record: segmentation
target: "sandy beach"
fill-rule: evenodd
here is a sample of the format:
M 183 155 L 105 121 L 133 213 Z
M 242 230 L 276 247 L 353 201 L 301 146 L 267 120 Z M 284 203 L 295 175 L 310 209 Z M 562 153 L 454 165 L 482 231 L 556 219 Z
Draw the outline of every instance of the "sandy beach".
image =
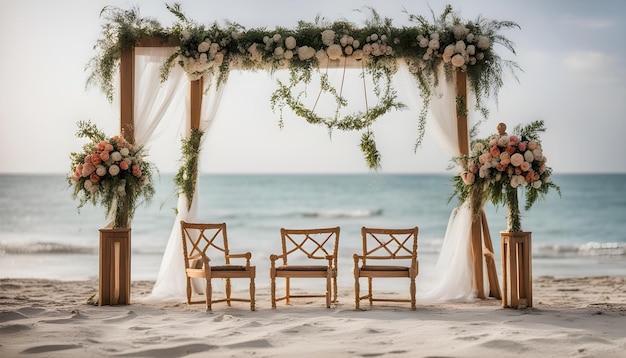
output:
M 275 311 L 270 308 L 269 290 L 259 286 L 257 292 L 257 311 L 251 312 L 247 303 L 215 304 L 213 312 L 206 312 L 204 305 L 170 304 L 142 304 L 140 299 L 151 293 L 152 281 L 133 281 L 131 305 L 98 307 L 92 303 L 98 292 L 98 280 L 80 281 L 58 281 L 35 279 L 0 279 L 0 356 L 92 357 L 97 356 L 168 357 L 432 357 L 538 356 L 551 357 L 623 357 L 626 345 L 626 277 L 599 277 L 571 278 L 535 277 L 533 284 L 534 307 L 520 310 L 502 308 L 499 300 L 489 299 L 463 303 L 420 305 L 413 312 L 403 303 L 375 303 L 374 307 L 364 302 L 360 311 L 354 310 L 353 291 L 346 287 L 340 288 L 339 303 L 327 310 L 322 299 L 297 299 L 288 307 L 281 301 Z M 390 290 L 389 295 L 402 295 Z

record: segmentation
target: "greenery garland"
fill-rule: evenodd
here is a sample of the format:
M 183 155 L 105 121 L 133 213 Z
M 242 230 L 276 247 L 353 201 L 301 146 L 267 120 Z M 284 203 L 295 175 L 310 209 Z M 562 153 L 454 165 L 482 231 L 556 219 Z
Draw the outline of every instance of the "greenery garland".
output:
M 122 51 L 135 45 L 143 35 L 179 39 L 180 44 L 160 69 L 162 80 L 166 80 L 173 65 L 180 64 L 192 81 L 208 75 L 216 79 L 217 86 L 226 82 L 231 69 L 274 71 L 280 69 L 289 69 L 291 75 L 287 84 L 279 81 L 270 101 L 271 108 L 280 113 L 279 125 L 283 125 L 283 111 L 286 107 L 310 123 L 344 131 L 364 130 L 361 146 L 369 168 L 380 167 L 380 155 L 369 151 L 375 148 L 371 125 L 389 111 L 405 109 L 405 105 L 397 101 L 396 92 L 391 83 L 391 78 L 396 71 L 398 61 L 404 61 L 415 78 L 424 103 L 418 115 L 418 129 L 415 150 L 420 146 L 424 135 L 429 103 L 440 80 L 452 81 L 456 71 L 464 71 L 467 75 L 469 88 L 475 95 L 474 107 L 486 117 L 488 113 L 483 101 L 492 96 L 496 97 L 503 84 L 503 71 L 508 68 L 514 74 L 519 68 L 515 62 L 504 60 L 495 52 L 494 45 L 498 44 L 515 54 L 513 44 L 499 32 L 511 28 L 520 28 L 515 22 L 490 20 L 480 17 L 473 21 L 464 21 L 455 13 L 449 4 L 439 17 L 432 12 L 432 20 L 407 13 L 409 20 L 417 25 L 399 28 L 394 27 L 390 18 L 382 18 L 373 8 L 366 8 L 370 15 L 362 28 L 346 21 L 328 22 L 318 16 L 313 23 L 300 21 L 295 29 L 278 28 L 270 30 L 264 28 L 248 29 L 236 23 L 201 25 L 189 19 L 182 11 L 180 4 L 176 3 L 166 7 L 178 20 L 171 28 L 163 29 L 156 20 L 141 18 L 137 9 L 125 10 L 107 7 L 102 12 L 105 21 L 102 32 L 104 37 L 96 42 L 97 54 L 88 65 L 92 71 L 87 84 L 99 84 L 110 101 L 114 95 L 112 82 Z M 308 96 L 306 91 L 296 91 L 297 84 L 310 84 L 313 71 L 319 72 L 320 63 L 338 64 L 349 59 L 362 62 L 365 74 L 374 80 L 377 106 L 350 114 L 342 114 L 340 110 L 347 106 L 347 99 L 329 83 L 327 75 L 319 74 L 321 91 L 333 95 L 338 110 L 333 118 L 321 117 L 305 105 L 301 98 Z M 439 69 L 443 66 L 445 79 L 439 78 Z
M 187 209 L 190 209 L 195 191 L 198 173 L 198 166 L 201 140 L 204 132 L 193 127 L 191 130 L 190 137 L 181 139 L 181 164 L 177 173 L 174 178 L 174 182 L 178 195 L 185 195 L 187 202 Z

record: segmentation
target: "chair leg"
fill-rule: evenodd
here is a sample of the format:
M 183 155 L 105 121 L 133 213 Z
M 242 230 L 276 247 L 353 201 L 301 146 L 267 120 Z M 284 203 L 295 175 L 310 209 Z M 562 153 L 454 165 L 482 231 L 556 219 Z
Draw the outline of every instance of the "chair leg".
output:
M 335 276 L 333 279 L 333 301 L 335 304 L 338 303 L 337 293 L 338 291 L 337 281 L 337 277 L 335 274 Z
M 255 279 L 253 276 L 250 281 L 250 301 L 251 311 L 255 311 Z
M 191 304 L 191 292 L 192 294 L 191 285 L 191 281 L 189 277 L 187 277 L 186 280 L 187 285 L 186 287 L 187 303 L 190 304 Z
M 331 300 L 331 277 L 328 275 L 327 274 L 326 281 L 326 307 L 329 308 L 330 308 Z
M 271 283 L 271 308 L 275 309 L 276 307 L 276 282 L 275 272 L 271 271 L 270 273 Z
M 370 277 L 368 277 L 368 296 L 370 305 L 373 305 L 373 300 L 372 287 L 372 283 L 373 279 Z
M 410 288 L 411 304 L 411 308 L 412 310 L 416 310 L 416 288 L 415 279 L 413 276 L 411 279 Z
M 208 311 L 212 311 L 212 284 L 210 276 L 209 278 L 206 278 L 206 293 L 205 291 L 206 299 L 206 310 Z
M 289 305 L 290 303 L 290 278 L 286 277 L 288 278 L 285 278 L 285 286 L 286 298 L 286 304 Z
M 231 282 L 230 278 L 226 278 L 226 284 L 225 288 L 227 301 L 227 304 L 230 308 L 231 304 Z

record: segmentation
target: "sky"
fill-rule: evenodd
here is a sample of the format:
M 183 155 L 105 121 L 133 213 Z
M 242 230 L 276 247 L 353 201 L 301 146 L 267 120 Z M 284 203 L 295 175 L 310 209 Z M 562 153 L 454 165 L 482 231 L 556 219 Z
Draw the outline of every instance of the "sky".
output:
M 511 127 L 540 119 L 545 121 L 547 130 L 542 137 L 544 151 L 555 173 L 585 173 L 626 172 L 624 137 L 626 130 L 626 66 L 620 64 L 626 57 L 622 36 L 626 35 L 626 2 L 619 0 L 458 0 L 454 1 L 388 0 L 320 0 L 311 2 L 284 0 L 231 0 L 227 1 L 181 0 L 182 10 L 192 19 L 200 23 L 232 21 L 249 28 L 296 27 L 298 20 L 313 21 L 318 14 L 331 21 L 346 19 L 360 26 L 366 16 L 354 10 L 372 7 L 385 17 L 393 18 L 393 26 L 410 25 L 403 10 L 430 18 L 430 8 L 438 15 L 448 3 L 465 19 L 484 18 L 515 21 L 522 28 L 502 31 L 504 35 L 515 43 L 516 56 L 500 47 L 499 55 L 519 64 L 523 71 L 506 77 L 497 102 L 493 98 L 488 104 L 492 113 L 481 127 L 480 138 L 494 133 L 497 123 L 504 122 Z M 101 34 L 100 10 L 109 4 L 125 9 L 138 6 L 141 16 L 154 17 L 166 28 L 176 21 L 161 1 L 89 0 L 0 0 L 0 146 L 0 173 L 68 173 L 71 151 L 79 151 L 84 142 L 75 137 L 76 122 L 89 119 L 111 136 L 119 131 L 119 103 L 110 103 L 97 88 L 85 88 L 85 66 L 94 55 L 93 46 Z M 330 137 L 326 129 L 314 126 L 293 115 L 286 115 L 283 130 L 278 127 L 278 115 L 271 111 L 269 99 L 277 77 L 264 72 L 232 72 L 217 117 L 207 136 L 201 157 L 202 173 L 369 173 L 358 146 L 361 134 L 335 131 Z M 381 173 L 446 173 L 451 157 L 441 149 L 427 123 L 424 145 L 414 152 L 419 108 L 410 105 L 408 97 L 399 90 L 399 99 L 411 108 L 383 116 L 373 129 L 382 157 Z M 149 146 L 150 158 L 163 174 L 175 172 L 180 161 L 180 134 L 173 128 L 165 128 Z

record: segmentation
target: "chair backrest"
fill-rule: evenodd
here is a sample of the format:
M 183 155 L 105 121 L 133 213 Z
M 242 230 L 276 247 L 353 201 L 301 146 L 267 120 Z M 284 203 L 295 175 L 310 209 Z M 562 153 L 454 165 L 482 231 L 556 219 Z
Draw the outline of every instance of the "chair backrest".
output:
M 229 252 L 226 225 L 225 223 L 214 224 L 206 223 L 189 223 L 181 220 L 182 242 L 186 268 L 196 268 L 199 263 L 201 266 L 202 254 L 206 255 L 211 261 L 211 265 L 230 264 L 228 256 Z
M 407 260 L 412 260 L 417 258 L 417 251 L 418 227 L 406 229 L 383 229 L 362 227 L 363 264 L 365 265 L 368 258 L 372 259 Z
M 340 231 L 338 226 L 333 228 L 301 229 L 289 229 L 281 228 L 281 236 L 283 260 L 283 265 L 288 263 L 288 256 L 296 260 L 307 259 L 325 260 L 329 256 L 333 256 L 333 265 L 337 267 L 337 256 Z

